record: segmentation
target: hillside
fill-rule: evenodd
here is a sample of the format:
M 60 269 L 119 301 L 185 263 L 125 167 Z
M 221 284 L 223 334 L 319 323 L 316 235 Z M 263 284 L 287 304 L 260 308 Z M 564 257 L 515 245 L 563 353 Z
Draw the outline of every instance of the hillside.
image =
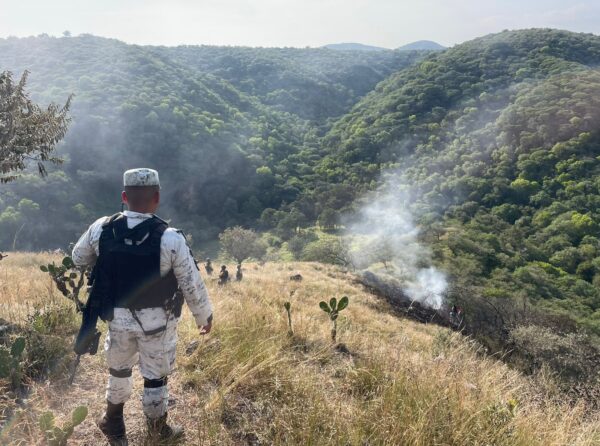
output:
M 383 51 L 388 49 L 386 48 L 358 43 L 338 43 L 336 44 L 329 44 L 324 46 L 324 48 L 343 51 L 348 50 L 371 51 Z
M 75 91 L 72 126 L 60 151 L 67 161 L 43 180 L 32 174 L 8 186 L 0 193 L 0 250 L 67 247 L 95 217 L 118 211 L 119 174 L 134 163 L 159 168 L 164 185 L 162 214 L 190 234 L 196 246 L 215 240 L 222 229 L 239 224 L 265 231 L 268 259 L 324 261 L 357 268 L 386 267 L 390 233 L 382 221 L 375 222 L 383 237 L 359 263 L 350 258 L 363 248 L 350 230 L 370 204 L 407 219 L 400 235 L 410 239 L 402 258 L 409 259 L 411 268 L 401 262 L 393 272 L 406 282 L 414 272 L 433 266 L 443 273 L 445 298 L 464 307 L 470 327 L 478 327 L 477 337 L 491 350 L 513 351 L 516 345 L 539 350 L 551 360 L 555 346 L 535 343 L 550 330 L 568 345 L 586 346 L 573 365 L 555 364 L 555 372 L 568 375 L 571 385 L 596 374 L 598 359 L 589 344 L 600 345 L 600 282 L 599 147 L 600 37 L 545 28 L 491 34 L 440 52 L 358 52 L 323 49 L 264 49 L 209 47 L 140 47 L 97 37 L 8 39 L 0 41 L 0 66 L 20 71 L 30 67 L 33 96 L 40 101 L 62 100 Z M 382 204 L 381 193 L 368 194 L 383 184 L 390 202 Z M 585 343 L 573 340 L 583 334 L 589 337 Z M 541 367 L 536 359 L 524 369 Z
M 422 236 L 432 247 L 437 264 L 450 273 L 456 301 L 473 294 L 505 306 L 507 302 L 530 302 L 559 314 L 568 315 L 587 328 L 600 334 L 600 217 L 598 213 L 600 161 L 598 94 L 600 90 L 600 37 L 553 30 L 512 31 L 483 37 L 428 57 L 424 62 L 392 75 L 335 124 L 324 140 L 332 155 L 325 157 L 317 169 L 335 192 L 343 182 L 349 191 L 363 190 L 378 178 L 381 169 L 389 169 L 389 175 L 413 190 L 411 209 L 420 224 Z
M 23 248 L 35 249 L 64 247 L 73 240 L 94 215 L 114 213 L 118 208 L 119 178 L 123 170 L 135 164 L 158 168 L 164 181 L 167 207 L 162 210 L 199 241 L 215 239 L 220 230 L 233 224 L 254 225 L 264 208 L 277 208 L 296 199 L 302 184 L 299 178 L 307 175 L 318 158 L 318 137 L 328 126 L 327 120 L 344 113 L 363 95 L 389 74 L 415 62 L 423 53 L 401 53 L 390 51 L 382 53 L 336 52 L 324 49 L 266 49 L 211 47 L 143 47 L 88 35 L 56 38 L 46 36 L 0 39 L 0 70 L 11 70 L 19 77 L 24 70 L 30 70 L 28 90 L 36 101 L 46 104 L 50 101 L 64 102 L 70 94 L 74 94 L 72 112 L 73 122 L 60 151 L 67 162 L 42 182 L 33 175 L 3 189 L 0 198 L 0 249 Z M 44 215 L 45 223 L 40 225 L 35 216 Z
M 171 380 L 171 416 L 187 427 L 187 445 L 257 445 L 262 444 L 319 445 L 372 444 L 449 445 L 488 444 L 512 446 L 592 445 L 600 442 L 600 420 L 598 412 L 580 402 L 572 405 L 556 388 L 551 378 L 543 373 L 529 379 L 491 357 L 486 357 L 476 343 L 444 328 L 398 319 L 389 306 L 354 283 L 351 277 L 337 268 L 313 263 L 245 265 L 245 281 L 218 288 L 213 277 L 206 281 L 215 306 L 215 325 L 212 333 L 188 356 L 185 347 L 198 336 L 187 309 L 180 327 L 178 368 Z M 72 353 L 68 353 L 76 321 L 65 301 L 50 284 L 50 279 L 39 270 L 38 264 L 61 259 L 44 254 L 12 253 L 0 263 L 0 317 L 27 325 L 27 374 L 35 376 L 26 398 L 15 403 L 14 396 L 3 388 L 0 403 L 0 443 L 5 444 L 37 444 L 42 440 L 36 422 L 43 411 L 52 410 L 61 423 L 76 405 L 87 405 L 90 413 L 87 420 L 75 429 L 71 444 L 95 444 L 103 441 L 93 422 L 103 409 L 103 389 L 106 372 L 103 355 L 84 357 L 73 386 L 65 384 Z M 318 307 L 319 300 L 348 295 L 350 306 L 340 315 L 337 346 L 330 343 L 328 318 Z M 141 380 L 136 369 L 134 395 L 126 406 L 127 426 L 132 444 L 143 444 L 142 419 L 137 395 L 141 390 Z M 287 318 L 282 303 L 291 301 L 294 336 L 288 336 Z M 303 282 L 289 282 L 290 274 L 302 273 Z

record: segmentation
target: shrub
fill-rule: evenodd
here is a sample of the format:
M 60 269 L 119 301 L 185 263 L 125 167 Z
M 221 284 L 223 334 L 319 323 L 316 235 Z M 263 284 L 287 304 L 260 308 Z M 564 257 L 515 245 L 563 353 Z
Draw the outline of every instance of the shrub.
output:
M 70 355 L 72 348 L 72 336 L 78 332 L 78 320 L 77 315 L 73 307 L 54 304 L 38 308 L 29 316 L 25 335 L 27 342 L 26 360 L 27 364 L 27 374 L 30 378 L 37 379 L 62 376 L 68 369 Z
M 325 236 L 317 240 L 310 243 L 305 247 L 303 255 L 303 260 L 334 264 L 338 265 L 347 266 L 351 265 L 350 256 L 347 248 L 339 237 L 331 236 Z
M 26 341 L 24 337 L 18 337 L 13 342 L 10 349 L 4 346 L 0 346 L 0 378 L 7 379 L 10 381 L 11 385 L 14 390 L 18 389 L 22 381 L 23 369 L 23 363 L 22 359 L 26 344 Z
M 510 339 L 514 343 L 516 353 L 526 357 L 532 365 L 533 369 L 538 369 L 543 366 L 547 366 L 569 381 L 574 382 L 600 383 L 600 349 L 589 336 L 582 333 L 569 333 L 563 334 L 546 327 L 534 325 L 518 326 L 510 332 Z
M 291 252 L 295 259 L 301 259 L 304 249 L 309 243 L 313 242 L 319 238 L 312 232 L 307 232 L 300 234 L 294 236 L 287 241 L 287 249 Z
M 84 406 L 79 406 L 71 413 L 71 420 L 65 423 L 63 427 L 56 426 L 55 422 L 55 418 L 52 412 L 46 412 L 39 418 L 39 425 L 49 446 L 66 446 L 68 440 L 74 432 L 74 428 L 85 420 L 88 414 L 88 409 Z

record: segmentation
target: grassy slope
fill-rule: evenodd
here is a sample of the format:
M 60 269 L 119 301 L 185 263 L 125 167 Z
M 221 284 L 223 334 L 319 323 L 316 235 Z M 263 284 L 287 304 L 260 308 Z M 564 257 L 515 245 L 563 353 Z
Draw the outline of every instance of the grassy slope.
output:
M 600 442 L 600 419 L 598 413 L 588 413 L 581 403 L 568 407 L 552 389 L 551 381 L 540 376 L 533 382 L 495 360 L 478 354 L 476 346 L 461 336 L 438 327 L 421 325 L 394 317 L 386 305 L 351 282 L 351 277 L 333 268 L 309 263 L 246 265 L 244 282 L 218 289 L 214 276 L 207 281 L 216 310 L 215 329 L 190 357 L 185 355 L 185 346 L 198 336 L 187 309 L 180 327 L 179 366 L 171 382 L 174 420 L 187 426 L 188 444 L 365 444 L 456 445 L 479 444 L 510 445 L 591 445 Z M 91 417 L 76 429 L 72 444 L 93 444 L 102 440 L 91 421 L 101 413 L 106 375 L 103 355 L 84 358 L 74 387 L 44 383 L 34 384 L 29 399 L 30 408 L 20 414 L 0 436 L 1 444 L 36 444 L 40 439 L 35 422 L 39 413 L 48 408 L 63 416 L 78 404 L 89 405 Z M 49 256 L 14 253 L 0 263 L 0 318 L 22 319 L 32 306 L 58 298 L 37 266 Z M 329 345 L 329 324 L 317 305 L 322 298 L 350 296 L 350 307 L 341 314 L 338 335 L 350 353 Z M 134 396 L 126 408 L 131 444 L 144 444 L 139 400 Z M 282 303 L 289 299 L 292 303 L 295 336 L 288 338 L 286 318 Z M 305 277 L 301 283 L 290 282 L 287 277 L 298 272 Z M 138 374 L 135 396 L 142 390 Z

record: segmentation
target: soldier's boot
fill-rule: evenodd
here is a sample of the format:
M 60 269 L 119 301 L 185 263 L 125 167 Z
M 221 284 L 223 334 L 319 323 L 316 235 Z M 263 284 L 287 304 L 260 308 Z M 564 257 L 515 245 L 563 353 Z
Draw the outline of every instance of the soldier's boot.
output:
M 154 440 L 163 444 L 165 443 L 176 442 L 180 440 L 184 437 L 184 428 L 176 425 L 169 425 L 167 422 L 167 412 L 164 415 L 158 418 L 154 419 L 146 417 L 147 421 L 148 435 Z
M 106 437 L 110 445 L 111 446 L 128 446 L 128 441 L 126 435 L 126 431 L 123 414 L 124 403 L 118 404 L 107 402 L 107 408 L 103 416 L 98 420 L 97 425 Z

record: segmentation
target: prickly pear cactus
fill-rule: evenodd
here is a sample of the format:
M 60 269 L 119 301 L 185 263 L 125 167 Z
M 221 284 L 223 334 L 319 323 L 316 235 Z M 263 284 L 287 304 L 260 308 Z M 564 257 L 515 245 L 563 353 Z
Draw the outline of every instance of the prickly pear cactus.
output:
M 44 434 L 48 446 L 66 446 L 68 440 L 74 432 L 74 428 L 85 420 L 88 414 L 88 408 L 85 406 L 79 406 L 71 413 L 71 419 L 65 423 L 63 427 L 56 426 L 54 414 L 51 412 L 46 412 L 42 414 L 39 420 L 39 424 L 40 428 Z
M 78 269 L 71 258 L 72 257 L 67 256 L 62 259 L 61 265 L 57 265 L 53 262 L 50 264 L 40 266 L 40 270 L 49 274 L 56 285 L 57 289 L 67 298 L 75 303 L 77 310 L 80 311 L 83 309 L 83 303 L 80 301 L 79 296 L 80 291 L 84 284 L 84 271 Z
M 336 343 L 337 333 L 337 320 L 339 313 L 347 307 L 349 303 L 349 299 L 347 296 L 343 296 L 339 301 L 334 297 L 330 299 L 329 303 L 322 301 L 319 303 L 319 307 L 325 312 L 329 315 L 329 317 L 332 322 L 332 329 L 331 333 L 332 341 Z
M 25 338 L 21 337 L 17 337 L 13 342 L 10 348 L 4 346 L 0 346 L 0 378 L 10 379 L 13 390 L 16 389 L 20 386 L 23 373 L 22 357 L 26 344 Z

